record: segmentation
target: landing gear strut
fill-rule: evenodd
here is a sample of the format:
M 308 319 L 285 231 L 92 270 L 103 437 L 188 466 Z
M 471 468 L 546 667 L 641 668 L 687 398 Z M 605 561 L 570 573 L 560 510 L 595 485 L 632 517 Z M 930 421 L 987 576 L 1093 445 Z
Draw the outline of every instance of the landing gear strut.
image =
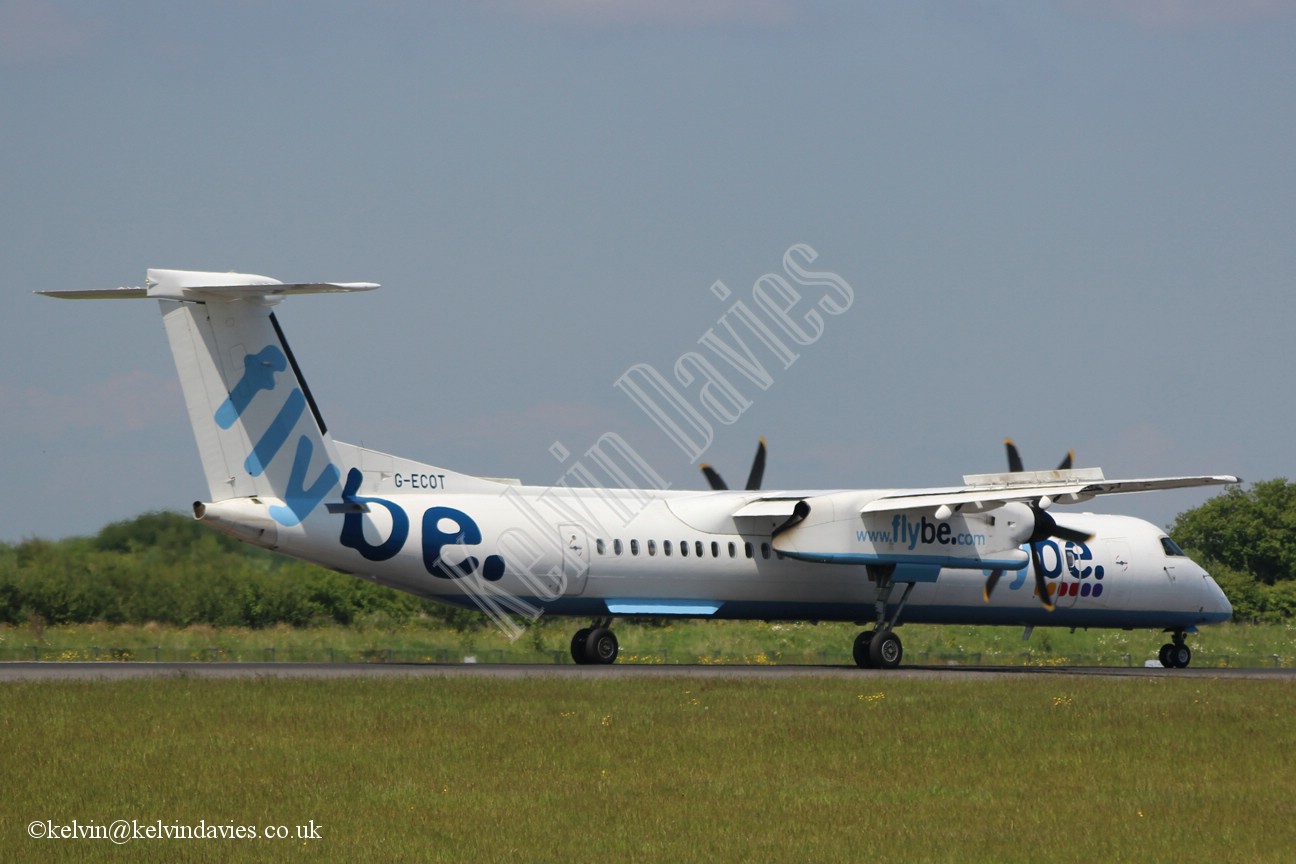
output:
M 903 647 L 900 639 L 893 629 L 914 587 L 914 582 L 907 583 L 899 603 L 890 617 L 886 617 L 886 604 L 896 583 L 893 578 L 895 569 L 894 564 L 883 567 L 869 567 L 869 575 L 879 585 L 876 603 L 876 630 L 867 630 L 857 636 L 852 650 L 855 663 L 862 668 L 892 669 L 899 666 L 903 655 Z
M 570 647 L 574 662 L 579 665 L 610 665 L 616 660 L 619 650 L 618 640 L 610 628 L 611 618 L 605 619 L 596 619 L 591 626 L 580 630 L 573 636 Z
M 1191 649 L 1185 643 L 1183 630 L 1174 631 L 1172 643 L 1167 643 L 1160 648 L 1159 659 L 1163 667 L 1183 669 L 1188 667 L 1191 661 L 1192 655 Z

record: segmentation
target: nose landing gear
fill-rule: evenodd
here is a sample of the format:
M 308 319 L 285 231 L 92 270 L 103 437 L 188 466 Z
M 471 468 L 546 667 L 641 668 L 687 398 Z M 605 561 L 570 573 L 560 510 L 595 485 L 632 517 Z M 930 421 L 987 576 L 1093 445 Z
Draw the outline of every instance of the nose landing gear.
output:
M 1173 641 L 1162 646 L 1158 654 L 1161 665 L 1166 668 L 1175 668 L 1180 669 L 1187 668 L 1191 662 L 1192 651 L 1184 642 L 1185 635 L 1183 631 L 1175 631 L 1173 635 Z
M 573 660 L 579 665 L 606 665 L 614 663 L 619 653 L 618 640 L 610 628 L 611 618 L 595 620 L 590 627 L 581 629 L 573 636 L 570 647 Z

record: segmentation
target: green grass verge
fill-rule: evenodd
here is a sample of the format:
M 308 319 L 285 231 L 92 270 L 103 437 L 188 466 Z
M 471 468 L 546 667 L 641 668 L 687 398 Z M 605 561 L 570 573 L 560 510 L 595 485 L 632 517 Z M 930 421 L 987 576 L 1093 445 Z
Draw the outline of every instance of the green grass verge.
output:
M 570 663 L 569 639 L 582 622 L 544 617 L 513 641 L 491 626 L 460 631 L 426 621 L 393 626 L 239 628 L 83 625 L 0 627 L 0 660 L 187 660 L 406 662 L 462 662 L 466 656 L 481 662 Z M 859 628 L 844 624 L 767 624 L 759 622 L 678 622 L 662 625 L 620 621 L 616 625 L 624 663 L 721 664 L 851 664 L 850 647 Z M 1166 636 L 1152 631 L 1078 631 L 1038 628 L 1027 642 L 1018 628 L 911 625 L 900 628 L 907 664 L 1052 665 L 1136 666 L 1153 659 Z M 1195 666 L 1290 667 L 1296 659 L 1296 625 L 1230 625 L 1209 628 L 1189 639 Z
M 0 723 L 8 755 L 0 797 L 0 861 L 346 860 L 419 861 L 1138 861 L 1288 861 L 1296 842 L 1296 825 L 1290 818 L 1296 687 L 1284 681 L 1015 677 L 964 681 L 800 679 L 507 680 L 475 679 L 202 680 L 22 683 L 0 685 Z M 136 840 L 122 848 L 104 840 L 34 840 L 27 835 L 30 821 L 105 825 L 116 818 L 168 825 L 317 825 L 318 840 Z

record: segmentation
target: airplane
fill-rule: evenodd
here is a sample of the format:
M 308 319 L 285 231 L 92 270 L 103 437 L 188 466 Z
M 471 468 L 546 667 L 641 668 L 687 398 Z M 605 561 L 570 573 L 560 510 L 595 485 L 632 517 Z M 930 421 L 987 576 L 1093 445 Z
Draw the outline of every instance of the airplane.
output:
M 1158 527 L 1133 517 L 1078 512 L 1055 517 L 1049 509 L 1111 494 L 1239 483 L 1231 474 L 1107 481 L 1099 468 L 1073 468 L 1069 457 L 1053 471 L 1026 471 L 1009 440 L 1009 472 L 964 476 L 962 486 L 898 489 L 760 490 L 766 452 L 763 438 L 745 490 L 729 490 L 714 469 L 703 467 L 712 489 L 690 492 L 628 482 L 655 474 L 623 439 L 609 432 L 587 451 L 586 458 L 627 483 L 619 487 L 533 486 L 511 479 L 480 477 L 334 440 L 274 312 L 287 296 L 371 291 L 377 283 L 288 283 L 252 274 L 149 269 L 144 287 L 36 292 L 63 299 L 150 298 L 158 301 L 208 485 L 207 500 L 193 502 L 195 519 L 242 541 L 454 606 L 480 609 L 501 623 L 548 614 L 586 619 L 570 640 L 576 664 L 611 664 L 620 654 L 613 619 L 634 617 L 853 622 L 862 627 L 851 652 L 860 668 L 894 669 L 904 656 L 897 628 L 906 623 L 1034 626 L 1160 630 L 1172 634 L 1158 654 L 1163 666 L 1184 669 L 1192 659 L 1185 635 L 1231 618 L 1232 609 L 1220 586 Z

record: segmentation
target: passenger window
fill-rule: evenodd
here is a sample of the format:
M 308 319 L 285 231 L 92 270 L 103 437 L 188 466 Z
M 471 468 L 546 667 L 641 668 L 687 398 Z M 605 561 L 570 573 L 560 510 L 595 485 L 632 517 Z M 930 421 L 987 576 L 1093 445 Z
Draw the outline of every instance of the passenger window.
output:
M 647 551 L 649 556 L 655 556 L 656 552 L 656 544 L 655 540 L 651 539 L 647 541 Z
M 770 545 L 767 543 L 761 543 L 761 550 L 762 558 L 769 559 L 770 555 Z
M 711 549 L 711 553 L 713 558 L 719 558 L 719 545 L 716 541 L 712 541 L 710 545 Z
M 752 544 L 749 542 L 744 542 L 744 552 L 746 558 L 751 559 L 754 557 L 754 552 Z
M 639 554 L 639 545 L 637 539 L 632 539 L 630 542 L 631 555 L 636 556 Z
M 1161 537 L 1161 544 L 1167 556 L 1186 557 L 1186 553 L 1168 536 Z
M 667 540 L 663 542 L 663 554 L 668 557 L 672 555 L 672 545 L 671 541 Z
M 736 557 L 736 548 L 734 542 L 728 542 L 728 553 L 730 558 Z
M 702 541 L 695 541 L 695 548 L 696 556 L 700 558 L 704 556 L 703 544 Z
M 613 543 L 614 555 L 620 556 L 623 552 L 623 545 L 621 539 L 615 539 Z
M 597 554 L 601 556 L 605 554 L 605 547 L 604 540 L 600 538 L 596 540 L 596 548 Z
M 681 557 L 688 557 L 689 551 L 689 546 L 687 541 L 680 541 L 680 553 Z

